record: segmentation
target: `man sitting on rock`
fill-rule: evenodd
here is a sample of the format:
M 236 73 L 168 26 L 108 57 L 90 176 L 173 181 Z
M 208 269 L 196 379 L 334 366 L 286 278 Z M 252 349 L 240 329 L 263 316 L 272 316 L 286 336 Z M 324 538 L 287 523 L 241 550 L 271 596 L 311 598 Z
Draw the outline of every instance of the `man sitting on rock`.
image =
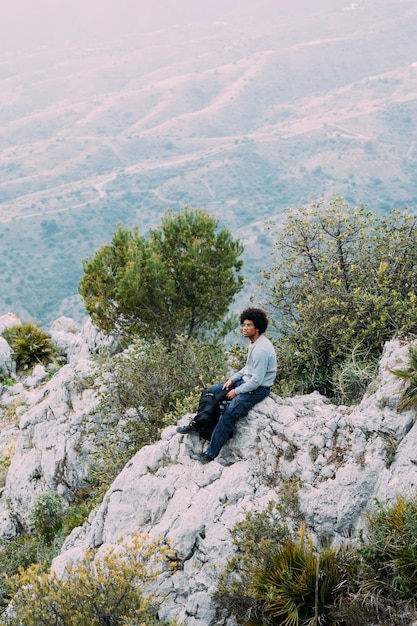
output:
M 247 308 L 239 316 L 243 334 L 251 341 L 245 367 L 235 374 L 225 383 L 211 386 L 209 391 L 216 395 L 222 390 L 227 390 L 226 398 L 229 402 L 221 414 L 218 422 L 212 434 L 209 446 L 205 452 L 194 454 L 193 457 L 205 464 L 211 461 L 219 454 L 222 447 L 233 434 L 237 421 L 246 415 L 253 406 L 268 396 L 276 375 L 276 356 L 274 348 L 271 342 L 264 334 L 268 325 L 268 320 L 265 312 L 258 308 Z M 183 434 L 195 432 L 190 426 L 178 427 L 177 431 Z

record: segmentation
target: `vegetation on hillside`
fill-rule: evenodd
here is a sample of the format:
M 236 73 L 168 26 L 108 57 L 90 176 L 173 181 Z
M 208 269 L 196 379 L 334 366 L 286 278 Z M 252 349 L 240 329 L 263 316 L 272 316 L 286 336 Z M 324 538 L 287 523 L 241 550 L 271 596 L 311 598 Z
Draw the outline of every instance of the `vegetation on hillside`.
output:
M 243 240 L 248 232 L 246 251 L 251 267 L 263 265 L 269 254 L 256 231 L 264 220 L 281 213 L 287 205 L 307 202 L 312 192 L 324 196 L 336 188 L 353 203 L 362 201 L 380 211 L 417 205 L 414 135 L 417 122 L 417 110 L 409 90 L 415 79 L 414 23 L 417 9 L 410 0 L 399 2 L 367 2 L 346 13 L 337 2 L 303 2 L 303 10 L 294 11 L 292 3 L 270 2 L 264 8 L 274 17 L 270 20 L 252 2 L 249 16 L 239 3 L 239 28 L 230 28 L 230 20 L 219 20 L 213 29 L 191 20 L 181 33 L 188 46 L 178 45 L 178 29 L 165 29 L 163 47 L 159 30 L 148 34 L 146 54 L 138 54 L 137 39 L 95 41 L 95 46 L 65 46 L 66 65 L 53 47 L 36 47 L 17 65 L 13 54 L 2 56 L 4 105 L 0 111 L 3 136 L 8 138 L 2 146 L 0 265 L 3 287 L 0 293 L 0 309 L 48 324 L 62 313 L 75 317 L 67 299 L 77 291 L 82 259 L 93 254 L 101 243 L 110 241 L 118 220 L 129 226 L 139 222 L 146 231 L 160 216 L 165 206 L 205 206 Z M 172 81 L 149 80 L 149 58 Z M 16 32 L 5 18 L 2 23 L 15 46 Z M 267 48 L 275 62 L 258 63 Z M 355 45 L 346 46 L 346 28 Z M 290 13 L 290 20 L 275 16 Z M 147 88 L 130 89 L 133 83 Z M 55 42 L 68 40 L 54 35 Z M 39 31 L 31 25 L 31 36 Z M 230 5 L 218 3 L 225 11 Z
M 326 204 L 322 200 L 296 210 L 288 210 L 284 226 L 275 244 L 274 262 L 264 273 L 264 286 L 269 290 L 264 295 L 273 314 L 277 334 L 278 380 L 280 392 L 308 392 L 317 390 L 340 401 L 355 400 L 362 395 L 374 373 L 373 365 L 380 356 L 384 343 L 393 337 L 417 332 L 417 220 L 415 216 L 394 210 L 380 218 L 363 207 L 350 207 L 338 196 Z
M 400 402 L 399 401 L 398 410 L 400 411 L 417 408 L 417 344 L 410 344 L 408 351 L 408 362 L 405 368 L 401 367 L 398 367 L 391 369 L 392 374 L 402 379 L 403 379 L 403 385 Z
M 236 556 L 229 560 L 219 579 L 216 595 L 217 605 L 230 609 L 239 624 L 250 626 L 368 626 L 375 624 L 390 626 L 410 625 L 415 622 L 417 589 L 417 495 L 406 497 L 399 495 L 393 502 L 378 503 L 367 513 L 365 527 L 358 540 L 347 540 L 345 544 L 330 546 L 326 538 L 320 543 L 313 544 L 312 538 L 307 536 L 304 524 L 289 515 L 284 502 L 271 502 L 263 512 L 247 514 L 245 519 L 234 527 L 231 532 L 233 542 L 236 548 Z
M 170 211 L 166 212 L 159 226 L 150 230 L 148 238 L 139 234 L 136 228 L 131 231 L 119 225 L 111 243 L 101 247 L 93 258 L 84 262 L 84 274 L 80 282 L 80 293 L 84 300 L 86 308 L 94 323 L 104 331 L 128 338 L 135 336 L 158 339 L 170 346 L 177 335 L 194 336 L 199 332 L 213 329 L 226 314 L 234 296 L 243 287 L 243 279 L 239 272 L 243 264 L 239 258 L 243 250 L 241 243 L 233 239 L 227 228 L 218 229 L 218 222 L 203 210 L 195 210 L 185 207 L 184 211 L 174 214 Z
M 157 611 L 162 599 L 147 597 L 143 591 L 143 586 L 156 578 L 159 567 L 163 561 L 163 546 L 149 540 L 146 536 L 136 535 L 130 543 L 125 542 L 116 547 L 98 555 L 95 551 L 87 551 L 84 560 L 77 565 L 68 565 L 66 578 L 60 579 L 55 572 L 43 571 L 42 565 L 34 565 L 7 580 L 13 595 L 12 610 L 0 617 L 0 623 L 4 626 L 30 626 L 36 625 L 55 626 L 143 626 L 169 625 L 157 619 Z
M 94 487 L 94 500 L 98 502 L 124 465 L 140 448 L 157 440 L 163 429 L 187 413 L 195 412 L 202 388 L 226 378 L 227 354 L 222 340 L 202 343 L 195 338 L 188 339 L 178 335 L 169 349 L 160 339 L 150 343 L 140 338 L 135 339 L 129 347 L 120 354 L 100 359 L 97 368 L 97 386 L 101 390 L 96 422 L 100 424 L 91 434 L 94 442 L 93 463 L 91 470 L 91 480 Z

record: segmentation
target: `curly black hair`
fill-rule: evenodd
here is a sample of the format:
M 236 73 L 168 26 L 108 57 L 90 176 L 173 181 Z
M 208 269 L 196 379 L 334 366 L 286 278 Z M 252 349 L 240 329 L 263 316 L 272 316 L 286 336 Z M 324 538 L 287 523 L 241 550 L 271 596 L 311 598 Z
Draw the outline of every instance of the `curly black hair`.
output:
M 240 324 L 243 324 L 244 320 L 249 320 L 253 322 L 256 329 L 258 329 L 260 334 L 264 333 L 268 326 L 268 321 L 266 313 L 262 309 L 258 308 L 251 307 L 244 310 L 239 316 Z

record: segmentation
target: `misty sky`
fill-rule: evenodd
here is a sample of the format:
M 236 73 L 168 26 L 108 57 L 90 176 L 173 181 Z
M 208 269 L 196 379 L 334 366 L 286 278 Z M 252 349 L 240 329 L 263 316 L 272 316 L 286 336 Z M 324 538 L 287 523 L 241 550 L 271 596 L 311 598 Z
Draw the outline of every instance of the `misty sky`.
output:
M 0 47 L 1 51 L 29 48 L 34 46 L 58 44 L 70 40 L 97 40 L 112 39 L 124 35 L 162 28 L 175 24 L 220 19 L 233 12 L 238 16 L 253 13 L 289 11 L 295 12 L 346 4 L 345 0 L 256 0 L 59 0 L 0 0 Z
M 0 32 L 2 49 L 28 47 L 35 45 L 46 45 L 72 39 L 116 37 L 130 32 L 164 27 L 174 23 L 215 17 L 219 13 L 238 7 L 243 2 L 236 0 L 212 0 L 208 3 L 190 0 L 11 0 L 0 0 L 1 11 Z

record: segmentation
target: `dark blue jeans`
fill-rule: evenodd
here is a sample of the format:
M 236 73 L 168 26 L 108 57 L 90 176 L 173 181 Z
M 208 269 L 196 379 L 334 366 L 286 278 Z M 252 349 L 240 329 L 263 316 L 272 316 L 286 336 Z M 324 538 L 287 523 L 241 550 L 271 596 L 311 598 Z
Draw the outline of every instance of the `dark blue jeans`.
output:
M 222 447 L 232 435 L 238 420 L 246 415 L 252 407 L 269 395 L 270 391 L 270 387 L 259 387 L 255 390 L 250 392 L 239 394 L 229 402 L 227 406 L 221 414 L 218 422 L 213 432 L 209 446 L 205 452 L 214 459 L 218 455 Z M 209 391 L 216 394 L 222 390 L 223 384 L 218 384 L 210 387 Z M 234 389 L 244 383 L 243 379 L 234 383 Z

